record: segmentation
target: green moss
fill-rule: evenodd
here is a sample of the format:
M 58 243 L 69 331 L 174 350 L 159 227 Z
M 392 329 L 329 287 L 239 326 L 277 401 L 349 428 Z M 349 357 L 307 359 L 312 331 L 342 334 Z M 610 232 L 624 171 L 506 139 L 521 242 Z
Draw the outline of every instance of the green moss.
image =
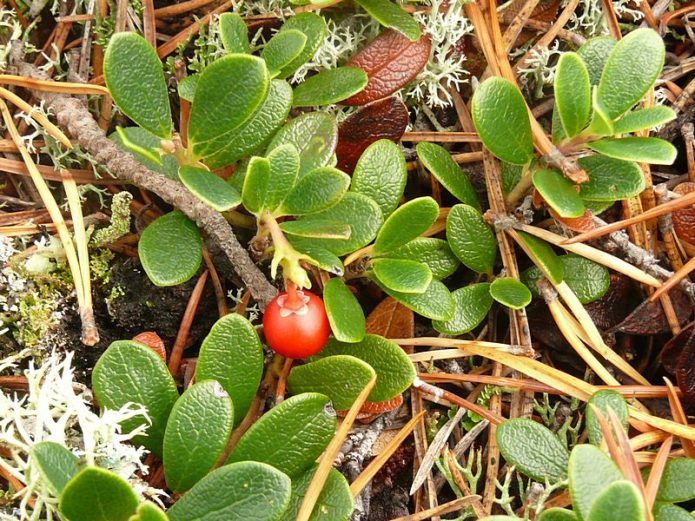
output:
M 106 248 L 100 248 L 90 254 L 90 268 L 92 276 L 92 280 L 97 283 L 103 285 L 107 285 L 110 281 L 110 271 L 111 261 L 115 258 L 115 254 L 110 250 Z
M 109 226 L 98 230 L 94 233 L 92 242 L 98 246 L 100 246 L 111 243 L 115 241 L 129 232 L 131 219 L 130 210 L 130 204 L 132 200 L 132 196 L 129 192 L 123 191 L 113 196 L 111 207 L 111 221 Z
M 25 298 L 19 302 L 18 307 L 17 333 L 16 337 L 19 343 L 30 348 L 36 346 L 42 338 L 46 336 L 49 332 L 57 323 L 56 317 L 54 315 L 56 303 L 54 299 L 47 299 L 31 294 L 27 294 Z

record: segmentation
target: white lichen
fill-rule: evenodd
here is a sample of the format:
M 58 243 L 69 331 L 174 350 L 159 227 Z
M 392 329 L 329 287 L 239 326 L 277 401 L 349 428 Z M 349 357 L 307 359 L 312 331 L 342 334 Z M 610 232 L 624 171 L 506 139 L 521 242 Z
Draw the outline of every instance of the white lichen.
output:
M 574 11 L 565 27 L 568 30 L 582 34 L 586 37 L 593 37 L 608 34 L 608 29 L 601 5 L 600 0 L 580 0 L 578 6 Z M 643 17 L 643 13 L 639 10 L 632 7 L 639 4 L 641 0 L 633 2 L 630 0 L 613 0 L 613 9 L 618 17 L 632 23 L 640 21 Z M 563 0 L 561 7 L 564 8 L 570 0 Z

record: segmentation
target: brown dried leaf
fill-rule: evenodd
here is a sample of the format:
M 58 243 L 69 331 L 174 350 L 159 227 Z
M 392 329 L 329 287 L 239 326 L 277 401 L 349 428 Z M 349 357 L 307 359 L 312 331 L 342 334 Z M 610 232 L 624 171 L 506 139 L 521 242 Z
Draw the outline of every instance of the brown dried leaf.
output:
M 640 297 L 634 294 L 634 286 L 631 280 L 627 276 L 620 274 L 610 274 L 610 287 L 605 295 L 596 301 L 586 305 L 585 308 L 596 325 L 601 330 L 607 330 L 623 321 L 634 308 L 635 299 Z
M 414 313 L 391 297 L 388 297 L 376 306 L 366 319 L 366 330 L 368 333 L 380 335 L 386 338 L 412 338 L 414 335 Z M 413 346 L 402 346 L 407 353 L 413 353 Z
M 399 32 L 391 30 L 385 30 L 348 61 L 347 66 L 359 67 L 365 70 L 368 76 L 368 84 L 363 90 L 341 103 L 345 105 L 363 105 L 389 96 L 410 82 L 424 67 L 429 59 L 431 43 L 427 37 L 423 36 L 417 41 L 413 42 Z
M 686 326 L 675 336 L 668 341 L 662 348 L 659 358 L 665 370 L 670 374 L 675 375 L 677 369 L 678 359 L 680 355 L 689 343 L 695 344 L 695 322 L 692 322 Z
M 622 322 L 616 326 L 613 330 L 629 334 L 640 335 L 651 335 L 664 333 L 671 331 L 660 301 L 654 302 L 647 300 L 641 304 Z M 684 291 L 674 288 L 670 293 L 672 302 L 679 324 L 684 324 L 692 314 L 693 309 L 689 298 Z
M 678 386 L 682 392 L 685 400 L 690 403 L 695 403 L 695 342 L 688 342 L 678 357 L 675 374 Z
M 366 401 L 361 408 L 357 416 L 357 420 L 365 420 L 396 409 L 400 407 L 403 403 L 403 397 L 401 393 L 395 397 L 382 402 L 374 402 Z M 338 417 L 343 417 L 347 414 L 348 410 L 335 411 Z
M 342 122 L 339 126 L 339 136 L 336 151 L 338 162 L 337 167 L 348 173 L 352 172 L 359 158 L 367 147 L 374 142 L 381 139 L 388 139 L 395 142 L 399 140 L 405 131 L 409 120 L 408 110 L 402 101 L 394 97 L 390 97 L 373 102 L 365 106 Z
M 679 238 L 691 244 L 695 244 L 695 205 L 675 211 L 672 214 L 672 220 L 675 231 Z M 685 182 L 676 186 L 673 191 L 682 195 L 695 191 L 695 183 L 691 182 Z
M 164 343 L 157 333 L 153 332 L 142 332 L 133 337 L 132 340 L 140 343 L 145 345 L 149 347 L 162 358 L 162 359 L 166 364 L 166 351 Z
M 550 212 L 554 219 L 562 223 L 571 230 L 577 232 L 585 232 L 596 228 L 597 227 L 593 220 L 593 214 L 587 209 L 582 216 L 575 218 L 562 217 L 553 210 L 549 208 Z

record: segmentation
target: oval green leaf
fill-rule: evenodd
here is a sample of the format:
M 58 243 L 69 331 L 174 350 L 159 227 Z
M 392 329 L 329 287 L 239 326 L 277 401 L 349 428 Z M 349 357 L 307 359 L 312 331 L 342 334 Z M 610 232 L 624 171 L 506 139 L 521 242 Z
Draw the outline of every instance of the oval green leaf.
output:
M 626 137 L 617 139 L 609 138 L 591 142 L 587 144 L 589 148 L 605 156 L 617 159 L 663 165 L 670 165 L 675 161 L 677 154 L 676 148 L 670 143 L 662 139 L 650 137 Z
M 383 285 L 394 291 L 402 293 L 412 293 L 419 294 L 424 292 L 428 287 L 433 278 L 431 270 L 424 264 L 418 261 L 405 259 L 380 258 L 373 260 L 372 265 L 375 276 Z
M 695 499 L 695 460 L 690 458 L 674 458 L 667 461 L 659 486 L 656 498 L 659 501 L 674 502 L 678 503 L 688 501 Z
M 627 113 L 614 124 L 614 132 L 620 134 L 625 134 L 642 130 L 649 129 L 662 125 L 676 118 L 676 114 L 671 108 L 664 106 L 655 106 Z
M 241 195 L 231 186 L 218 176 L 208 170 L 189 166 L 182 166 L 179 171 L 179 177 L 181 181 L 193 194 L 215 210 L 222 212 L 233 208 L 237 206 L 241 203 Z
M 270 182 L 271 166 L 268 159 L 254 156 L 249 162 L 244 178 L 241 196 L 244 207 L 253 214 L 260 215 L 265 208 L 265 198 L 268 191 L 268 186 Z
M 161 139 L 142 127 L 134 127 L 122 128 L 118 127 L 116 132 L 112 133 L 108 138 L 116 143 L 119 147 L 132 153 L 136 160 L 145 166 L 149 169 L 159 173 L 173 180 L 178 180 L 178 164 L 173 155 L 169 154 L 160 155 L 160 149 Z
M 438 181 L 442 185 L 461 202 L 480 210 L 480 204 L 476 192 L 467 176 L 453 159 L 448 151 L 438 144 L 427 142 L 419 142 L 416 147 L 418 157 L 422 163 Z
M 276 215 L 307 215 L 323 211 L 337 204 L 346 192 L 350 183 L 350 177 L 336 168 L 326 166 L 317 168 L 309 172 L 297 182 L 277 210 Z
M 278 75 L 281 79 L 289 76 L 302 65 L 312 58 L 323 43 L 327 32 L 327 27 L 323 17 L 315 13 L 309 12 L 294 15 L 285 21 L 280 31 L 297 30 L 302 32 L 307 38 L 303 49 L 299 55 L 282 69 Z
M 433 279 L 425 292 L 418 294 L 412 294 L 397 292 L 382 285 L 380 286 L 384 291 L 406 307 L 427 318 L 434 320 L 446 321 L 451 320 L 454 315 L 456 307 L 453 295 L 444 284 L 437 280 Z
M 535 171 L 532 178 L 533 185 L 543 198 L 561 217 L 572 218 L 579 217 L 584 214 L 585 208 L 580 196 L 575 189 L 575 185 L 567 179 L 559 172 L 555 170 L 545 169 L 542 168 Z
M 158 218 L 145 228 L 138 243 L 138 254 L 144 270 L 154 285 L 161 287 L 174 286 L 187 281 L 197 272 L 202 260 L 202 238 L 196 224 L 179 211 L 173 211 Z
M 585 444 L 578 444 L 573 449 L 570 455 L 568 464 L 569 490 L 572 500 L 572 504 L 580 519 L 587 519 L 590 509 L 597 496 L 610 484 L 624 478 L 614 462 L 602 451 L 593 445 Z
M 564 275 L 563 279 L 578 298 L 582 304 L 587 304 L 599 299 L 608 291 L 610 284 L 610 276 L 608 270 L 601 265 L 583 257 L 571 254 L 559 257 Z M 535 296 L 540 296 L 536 284 L 539 279 L 543 276 L 541 270 L 534 266 L 522 273 L 522 280 Z
M 362 308 L 354 294 L 346 284 L 339 278 L 331 278 L 324 286 L 323 298 L 330 325 L 334 336 L 340 341 L 352 343 L 361 341 L 364 337 L 366 333 L 365 326 L 365 317 Z
M 286 144 L 273 149 L 267 156 L 270 166 L 269 180 L 265 196 L 265 206 L 272 212 L 282 203 L 296 183 L 299 172 L 300 162 L 299 152 L 292 144 Z
M 578 165 L 585 170 L 589 177 L 588 181 L 580 185 L 580 196 L 584 199 L 592 201 L 613 201 L 633 197 L 640 194 L 645 188 L 644 176 L 637 164 L 633 162 L 610 158 L 600 155 L 594 155 L 578 159 Z
M 271 78 L 278 76 L 284 67 L 286 67 L 296 59 L 302 52 L 307 42 L 307 36 L 302 32 L 295 29 L 291 29 L 281 31 L 275 34 L 262 49 L 261 56 L 265 61 L 267 67 Z
M 493 299 L 502 304 L 512 309 L 521 309 L 529 304 L 532 298 L 532 294 L 529 290 L 523 283 L 516 279 L 511 277 L 496 278 L 491 284 L 489 290 Z
M 242 17 L 235 13 L 224 13 L 219 16 L 219 26 L 220 38 L 226 51 L 231 54 L 235 53 L 250 54 L 251 52 L 248 35 L 248 29 Z
M 32 462 L 38 469 L 43 480 L 55 496 L 59 496 L 62 492 L 69 480 L 77 474 L 79 467 L 79 458 L 63 445 L 52 441 L 44 441 L 33 444 L 30 451 Z
M 395 3 L 388 0 L 355 0 L 357 4 L 361 6 L 366 11 L 384 27 L 391 28 L 401 33 L 412 41 L 416 41 L 420 38 L 421 32 L 419 23 L 407 12 Z
M 479 211 L 472 207 L 464 204 L 458 204 L 450 209 L 446 224 L 447 239 L 451 249 L 464 265 L 476 272 L 483 273 L 492 273 L 497 252 L 497 243 L 493 232 L 483 219 Z
M 354 508 L 354 504 L 347 480 L 337 469 L 331 468 L 308 521 L 347 521 Z M 316 465 L 292 481 L 292 493 L 289 504 L 280 521 L 296 521 L 297 515 L 316 469 Z
M 492 305 L 493 300 L 490 291 L 490 283 L 476 283 L 456 290 L 451 293 L 455 303 L 455 310 L 452 318 L 445 321 L 433 320 L 433 327 L 441 333 L 451 335 L 460 335 L 469 332 L 480 324 L 486 317 Z
M 66 485 L 60 497 L 59 510 L 63 516 L 71 521 L 127 521 L 136 511 L 139 501 L 137 496 L 127 481 L 111 471 L 96 467 L 87 467 L 74 476 Z
M 421 237 L 413 240 L 403 246 L 388 253 L 389 258 L 394 258 L 416 260 L 427 266 L 431 270 L 433 278 L 440 280 L 454 273 L 460 264 L 460 262 L 449 246 L 448 242 L 442 239 Z
M 366 85 L 368 81 L 367 75 L 363 69 L 355 67 L 336 67 L 338 68 L 324 70 L 305 80 L 294 89 L 293 106 L 298 107 L 307 107 L 327 105 L 337 103 L 348 98 L 362 90 Z
M 587 403 L 586 410 L 586 423 L 589 439 L 592 444 L 599 446 L 603 439 L 603 435 L 595 408 L 603 415 L 605 419 L 609 419 L 609 410 L 613 410 L 627 434 L 628 427 L 629 412 L 624 398 L 617 392 L 613 390 L 600 390 L 593 394 Z
M 519 237 L 521 246 L 537 267 L 542 271 L 543 275 L 549 279 L 551 283 L 558 284 L 564 280 L 564 268 L 560 259 L 555 253 L 548 243 L 529 234 L 524 232 L 517 232 Z
M 621 521 L 643 521 L 645 517 L 644 501 L 635 485 L 627 480 L 615 481 L 609 485 L 597 496 L 590 509 L 587 517 L 587 521 L 614 521 L 618 512 Z
M 320 238 L 349 239 L 351 232 L 350 225 L 333 221 L 323 221 L 317 220 L 311 221 L 297 220 L 295 221 L 286 221 L 281 223 L 280 227 L 284 233 L 301 237 L 312 238 Z
M 187 101 L 192 102 L 195 96 L 195 91 L 200 75 L 198 74 L 192 74 L 194 75 L 187 76 L 183 78 L 179 81 L 177 86 L 177 90 L 179 97 Z
M 693 515 L 685 509 L 679 506 L 668 503 L 657 502 L 654 505 L 653 509 L 654 521 L 692 521 Z
M 573 511 L 564 509 L 562 508 L 554 507 L 547 510 L 543 511 L 537 521 L 578 521 L 578 517 L 574 513 Z
M 387 139 L 382 139 L 373 143 L 366 148 L 360 157 L 353 172 L 351 190 L 354 192 L 363 194 L 373 199 L 380 207 L 384 218 L 388 217 L 397 207 L 403 194 L 407 179 L 407 169 L 404 155 L 398 145 Z
M 598 85 L 606 63 L 611 52 L 616 44 L 616 40 L 609 36 L 599 36 L 588 40 L 576 51 L 585 63 L 588 71 L 592 87 Z
M 134 515 L 129 518 L 129 521 L 168 521 L 167 515 L 158 507 L 154 504 L 149 502 L 144 502 L 139 505 Z
M 556 109 L 559 115 L 565 134 L 569 137 L 575 137 L 588 125 L 592 102 L 590 80 L 588 70 L 581 58 L 576 53 L 566 52 L 561 55 L 557 66 L 554 83 Z
M 394 211 L 386 220 L 377 235 L 374 247 L 374 254 L 383 254 L 402 246 L 424 233 L 437 219 L 439 212 L 439 208 L 435 200 L 430 197 L 420 197 L 407 202 Z

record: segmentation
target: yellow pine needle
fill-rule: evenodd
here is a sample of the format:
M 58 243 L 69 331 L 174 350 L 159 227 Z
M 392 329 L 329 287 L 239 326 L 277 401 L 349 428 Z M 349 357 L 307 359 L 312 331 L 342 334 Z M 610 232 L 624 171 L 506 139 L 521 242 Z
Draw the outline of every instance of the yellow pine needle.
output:
M 481 496 L 472 495 L 470 496 L 466 496 L 438 506 L 410 515 L 394 518 L 390 521 L 424 521 L 436 518 L 438 516 L 459 510 Z
M 651 430 L 651 431 L 640 434 L 631 438 L 630 443 L 631 448 L 634 452 L 639 450 L 664 441 L 670 435 L 664 432 L 655 430 Z
M 73 95 L 101 95 L 108 96 L 110 91 L 105 87 L 91 84 L 87 84 L 66 82 L 59 82 L 47 80 L 40 80 L 14 75 L 0 74 L 0 84 L 13 85 L 44 92 L 52 92 Z
M 679 398 L 673 385 L 668 378 L 664 378 L 664 380 L 668 390 L 668 399 L 673 419 L 675 421 L 684 425 L 688 425 L 688 420 Z M 695 442 L 690 440 L 681 438 L 681 445 L 688 457 L 695 458 Z

